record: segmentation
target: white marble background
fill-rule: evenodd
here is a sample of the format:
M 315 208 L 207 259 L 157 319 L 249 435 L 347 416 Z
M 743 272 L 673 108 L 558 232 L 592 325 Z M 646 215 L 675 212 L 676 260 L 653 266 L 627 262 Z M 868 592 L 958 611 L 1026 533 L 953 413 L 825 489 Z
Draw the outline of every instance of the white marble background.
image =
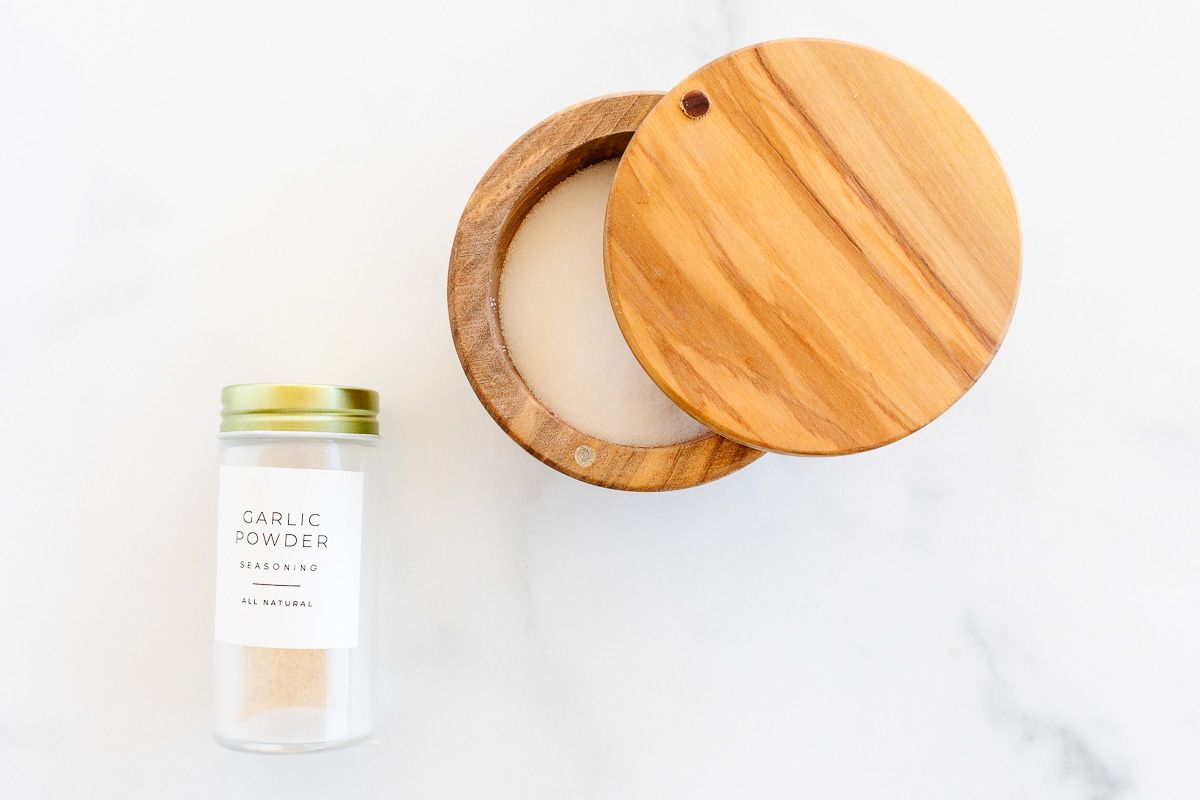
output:
M 578 10 L 569 2 L 387 3 L 3 3 L 0 7 L 0 570 L 0 794 L 7 798 L 327 797 L 404 798 L 870 798 L 1178 800 L 1200 796 L 1200 518 L 1197 511 L 1200 384 L 1197 245 L 1197 11 L 1188 3 L 681 2 L 617 1 Z M 987 129 L 1009 170 L 1023 215 L 1026 260 L 1021 301 L 1007 345 L 975 391 L 927 430 L 882 451 L 832 461 L 770 457 L 712 486 L 665 496 L 628 496 L 563 479 L 512 444 L 476 403 L 452 351 L 444 302 L 445 264 L 458 215 L 477 178 L 517 134 L 560 107 L 606 92 L 668 88 L 701 63 L 745 43 L 798 35 L 855 39 L 898 55 L 944 82 Z M 224 752 L 209 741 L 208 702 L 217 399 L 222 384 L 251 380 L 349 382 L 381 389 L 396 505 L 383 553 L 382 718 L 373 744 L 318 756 L 272 759 Z

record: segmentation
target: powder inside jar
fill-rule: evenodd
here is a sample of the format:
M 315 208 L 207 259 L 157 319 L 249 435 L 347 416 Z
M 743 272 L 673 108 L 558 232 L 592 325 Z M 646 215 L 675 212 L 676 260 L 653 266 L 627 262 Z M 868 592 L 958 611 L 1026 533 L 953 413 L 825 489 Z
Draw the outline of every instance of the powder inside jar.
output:
M 706 436 L 708 430 L 672 403 L 643 370 L 622 336 L 608 298 L 603 261 L 603 235 L 606 206 L 618 162 L 614 158 L 583 169 L 555 186 L 526 216 L 511 243 L 501 275 L 499 298 L 501 324 L 510 357 L 531 391 L 551 412 L 582 432 L 606 441 L 633 446 L 662 446 Z

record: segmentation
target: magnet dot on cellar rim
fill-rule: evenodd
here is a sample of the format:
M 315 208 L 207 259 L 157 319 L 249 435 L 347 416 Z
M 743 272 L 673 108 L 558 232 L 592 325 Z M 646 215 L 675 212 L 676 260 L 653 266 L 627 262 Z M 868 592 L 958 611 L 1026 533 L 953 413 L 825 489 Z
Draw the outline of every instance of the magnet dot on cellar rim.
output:
M 577 464 L 582 467 L 589 467 L 595 462 L 596 454 L 593 448 L 586 444 L 578 446 L 574 452 L 574 458 Z

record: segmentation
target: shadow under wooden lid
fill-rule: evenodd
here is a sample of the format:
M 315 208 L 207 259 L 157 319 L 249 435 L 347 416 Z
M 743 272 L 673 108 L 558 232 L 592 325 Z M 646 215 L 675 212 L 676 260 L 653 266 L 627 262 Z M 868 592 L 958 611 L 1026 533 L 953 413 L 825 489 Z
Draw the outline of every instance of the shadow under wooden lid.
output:
M 641 122 L 663 95 L 656 93 L 630 93 L 599 98 L 565 109 L 531 129 L 502 154 L 483 177 L 468 202 L 456 234 L 449 267 L 448 302 L 452 334 L 465 373 L 486 410 L 517 443 L 545 463 L 574 478 L 604 487 L 640 491 L 658 491 L 694 486 L 730 474 L 763 454 L 714 433 L 682 443 L 653 447 L 640 447 L 605 441 L 578 430 L 545 407 L 526 384 L 507 353 L 499 316 L 499 284 L 507 250 L 524 217 L 551 188 L 583 167 L 621 155 Z

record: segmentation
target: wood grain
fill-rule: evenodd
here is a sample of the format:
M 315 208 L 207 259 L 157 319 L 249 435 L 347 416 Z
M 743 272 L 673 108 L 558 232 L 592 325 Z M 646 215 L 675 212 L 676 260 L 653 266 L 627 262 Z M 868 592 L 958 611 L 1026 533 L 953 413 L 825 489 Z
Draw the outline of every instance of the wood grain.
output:
M 830 41 L 786 40 L 740 50 L 706 65 L 665 96 L 638 129 L 619 165 L 608 210 L 606 266 L 611 298 L 623 333 L 643 367 L 675 402 L 712 429 L 753 447 L 794 454 L 829 455 L 862 451 L 894 441 L 928 424 L 971 387 L 991 361 L 1011 321 L 1019 282 L 1020 242 L 1015 204 L 999 161 L 978 127 L 948 92 L 909 66 L 868 48 Z M 710 108 L 693 120 L 680 107 L 688 92 L 704 92 Z
M 448 302 L 453 338 L 465 373 L 484 406 L 501 427 L 527 451 L 559 471 L 588 483 L 625 490 L 654 491 L 690 487 L 725 475 L 757 459 L 762 453 L 713 434 L 691 442 L 659 447 L 635 447 L 600 440 L 584 434 L 550 412 L 531 392 L 507 355 L 498 314 L 499 279 L 507 249 L 525 214 L 556 184 L 585 166 L 621 155 L 638 125 L 662 96 L 657 93 L 635 93 L 598 98 L 567 109 L 547 119 L 521 137 L 490 168 L 467 203 L 457 231 L 449 267 Z

